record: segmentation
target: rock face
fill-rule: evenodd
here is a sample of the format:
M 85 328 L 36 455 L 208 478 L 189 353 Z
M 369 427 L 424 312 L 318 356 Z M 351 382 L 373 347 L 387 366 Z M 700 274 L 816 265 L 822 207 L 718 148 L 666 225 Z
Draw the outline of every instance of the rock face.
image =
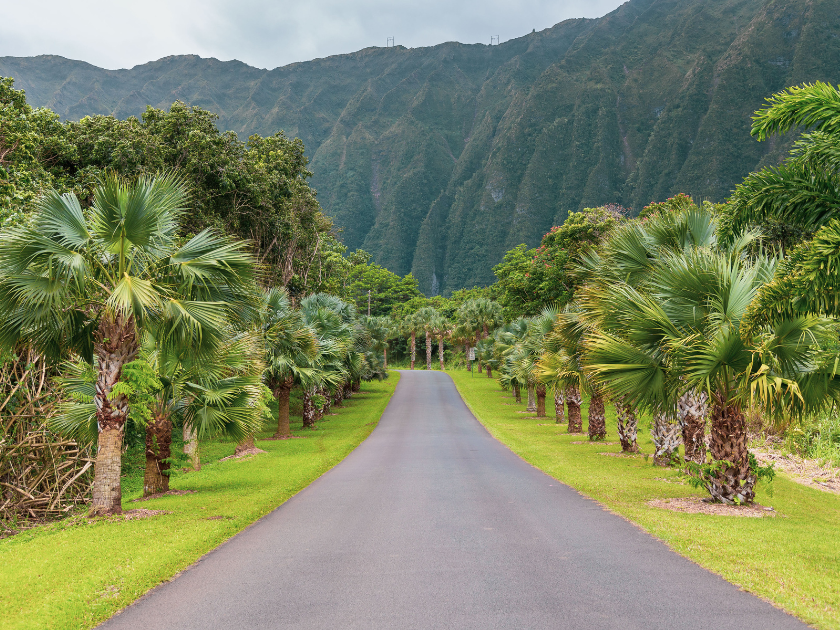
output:
M 13 76 L 34 105 L 50 107 L 67 119 L 95 114 L 140 115 L 147 104 L 166 109 L 176 98 L 218 112 L 220 126 L 241 134 L 271 134 L 280 129 L 305 141 L 322 206 L 343 229 L 342 238 L 350 248 L 365 247 L 379 263 L 400 274 L 412 271 L 429 294 L 493 281 L 491 269 L 508 249 L 524 242 L 534 246 L 545 232 L 579 208 L 613 202 L 637 209 L 681 191 L 703 199 L 722 201 L 745 174 L 761 165 L 779 160 L 793 139 L 758 144 L 749 136 L 750 116 L 770 94 L 790 85 L 818 80 L 840 83 L 840 14 L 832 0 L 631 0 L 603 18 L 574 20 L 494 46 L 447 43 L 428 48 L 374 48 L 269 70 L 194 56 L 169 57 L 127 70 L 111 71 L 58 57 L 0 58 L 0 76 Z

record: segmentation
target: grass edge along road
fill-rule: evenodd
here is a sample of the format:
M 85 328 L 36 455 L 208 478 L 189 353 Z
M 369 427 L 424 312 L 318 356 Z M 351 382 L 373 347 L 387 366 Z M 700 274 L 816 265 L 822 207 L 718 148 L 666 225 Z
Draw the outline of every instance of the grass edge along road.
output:
M 378 422 L 399 381 L 399 373 L 391 372 L 387 381 L 363 383 L 361 394 L 346 400 L 343 407 L 333 408 L 337 415 L 325 417 L 314 431 L 295 431 L 302 439 L 271 441 L 257 439 L 257 446 L 268 452 L 248 459 L 225 461 L 203 466 L 201 471 L 172 478 L 172 488 L 178 490 L 194 490 L 195 494 L 172 496 L 136 503 L 130 502 L 136 495 L 124 496 L 124 509 L 164 510 L 171 513 L 134 521 L 75 520 L 75 525 L 65 521 L 29 530 L 0 542 L 0 626 L 5 630 L 29 628 L 89 628 L 103 621 L 157 585 L 173 577 L 207 553 L 287 500 L 342 460 L 371 433 Z M 225 449 L 233 453 L 232 442 Z
M 770 496 L 766 485 L 759 485 L 756 503 L 775 508 L 779 517 L 757 518 L 678 513 L 646 505 L 647 500 L 706 495 L 686 484 L 676 468 L 653 467 L 651 458 L 603 456 L 599 453 L 619 453 L 614 410 L 608 407 L 608 440 L 617 444 L 588 443 L 586 434 L 569 435 L 565 424 L 556 425 L 550 395 L 546 403 L 548 417 L 539 419 L 520 413 L 527 405 L 515 403 L 509 392 L 503 392 L 495 379 L 461 370 L 448 371 L 467 406 L 491 434 L 527 462 L 596 501 L 660 539 L 677 552 L 731 582 L 823 630 L 840 628 L 840 496 L 799 485 L 778 472 Z M 638 442 L 642 453 L 653 454 L 648 422 L 640 420 Z M 622 553 L 620 546 L 613 549 L 616 554 Z M 583 415 L 585 424 L 587 408 L 584 404 Z

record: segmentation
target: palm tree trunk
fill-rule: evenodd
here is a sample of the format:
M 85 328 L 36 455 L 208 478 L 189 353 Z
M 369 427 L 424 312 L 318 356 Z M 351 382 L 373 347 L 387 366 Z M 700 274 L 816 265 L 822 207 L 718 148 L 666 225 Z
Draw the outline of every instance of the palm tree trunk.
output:
M 255 445 L 255 435 L 251 435 L 246 437 L 243 441 L 236 445 L 235 449 L 234 456 L 239 456 L 246 452 L 256 448 Z
M 356 378 L 352 383 L 351 387 L 353 392 L 359 392 L 361 388 L 361 380 L 360 378 Z
M 715 393 L 712 411 L 710 448 L 713 459 L 719 462 L 726 461 L 732 465 L 724 464 L 712 474 L 707 487 L 714 500 L 730 504 L 736 503 L 748 504 L 753 502 L 755 495 L 754 487 L 757 479 L 754 473 L 750 470 L 746 423 L 742 410 L 739 406 L 727 403 L 724 397 Z
M 123 428 L 107 427 L 98 434 L 98 448 L 95 466 L 93 492 L 93 505 L 90 512 L 91 516 L 118 514 L 122 513 L 121 502 L 121 487 L 120 483 L 122 446 L 123 440 Z
M 556 424 L 561 424 L 565 421 L 564 414 L 565 416 L 564 399 L 562 389 L 558 386 L 553 387 L 554 397 L 554 402 L 555 410 Z
M 606 439 L 605 408 L 604 401 L 601 394 L 593 394 L 590 399 L 588 413 L 588 432 L 590 441 L 599 441 Z
M 413 330 L 411 333 L 411 342 L 410 346 L 411 352 L 411 358 L 410 369 L 414 371 L 416 356 L 416 334 Z
M 521 390 L 520 385 L 517 384 L 513 386 L 513 389 L 516 403 L 521 403 Z
M 681 439 L 681 433 L 679 424 L 671 414 L 663 413 L 655 413 L 651 431 L 655 449 L 653 461 L 655 465 L 667 467 L 671 465 L 678 452 Z
M 383 350 L 383 366 L 387 371 L 387 346 L 385 346 Z
M 472 371 L 472 363 L 469 358 L 469 351 L 470 345 L 469 343 L 465 343 L 464 348 L 465 346 L 465 356 L 467 371 Z
M 492 368 L 490 364 L 488 363 L 486 367 L 487 371 L 487 374 L 488 378 L 492 378 Z
M 621 400 L 616 400 L 615 405 L 617 420 L 617 427 L 619 438 L 622 448 L 622 452 L 631 453 L 635 453 L 639 451 L 637 443 L 637 419 L 633 410 L 630 405 L 626 404 Z
M 171 454 L 172 422 L 165 408 L 154 410 L 152 419 L 148 423 L 146 429 L 146 447 L 145 451 L 146 461 L 144 480 L 144 496 L 165 492 L 169 490 L 169 476 L 170 462 L 162 460 L 168 460 Z
M 289 377 L 276 386 L 273 393 L 278 404 L 278 421 L 277 430 L 273 437 L 281 439 L 291 438 L 289 404 L 290 406 L 290 395 L 293 384 L 293 378 Z
M 320 388 L 319 393 L 324 399 L 324 405 L 319 412 L 319 419 L 325 415 L 330 411 L 332 401 L 330 391 L 326 388 Z
M 198 441 L 194 429 L 185 423 L 183 427 L 183 451 L 190 461 L 190 466 L 193 471 L 197 471 L 201 469 L 200 457 L 198 451 Z
M 708 395 L 704 392 L 699 393 L 695 390 L 689 390 L 678 399 L 678 415 L 682 429 L 685 460 L 701 464 L 705 462 L 705 426 L 708 409 Z
M 312 398 L 314 392 L 311 388 L 307 388 L 304 392 L 303 397 L 303 402 L 302 419 L 304 428 L 315 428 L 316 410 Z
M 426 370 L 431 372 L 432 345 L 430 333 L 427 330 L 426 335 Z
M 579 389 L 577 385 L 568 385 L 566 388 L 566 394 L 565 396 L 568 407 L 568 416 L 569 420 L 568 427 L 568 432 L 573 434 L 582 433 L 582 421 L 581 406 L 582 400 Z
M 530 383 L 527 387 L 528 400 L 526 410 L 530 412 L 536 412 L 537 408 L 536 409 L 535 391 L 534 386 Z
M 545 410 L 546 406 L 545 402 L 546 400 L 546 387 L 543 383 L 538 383 L 535 388 L 536 392 L 536 412 L 538 418 L 542 418 L 546 416 Z
M 134 359 L 139 348 L 133 317 L 106 314 L 102 318 L 95 334 L 94 348 L 98 361 L 98 369 L 95 398 L 96 417 L 99 430 L 97 456 L 95 466 L 91 516 L 118 514 L 122 513 L 121 500 L 121 461 L 124 427 L 129 411 L 127 398 L 121 394 L 110 397 L 112 388 L 120 379 L 123 366 Z
M 440 367 L 440 371 L 444 371 L 445 368 L 444 363 L 444 341 L 442 336 L 438 341 L 438 352 Z

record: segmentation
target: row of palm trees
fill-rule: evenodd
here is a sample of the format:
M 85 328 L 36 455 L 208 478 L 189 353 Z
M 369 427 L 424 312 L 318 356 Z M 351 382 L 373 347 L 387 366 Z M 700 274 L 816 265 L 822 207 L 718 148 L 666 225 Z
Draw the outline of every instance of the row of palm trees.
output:
M 598 249 L 586 253 L 577 270 L 584 282 L 573 303 L 562 310 L 548 309 L 536 318 L 518 320 L 498 328 L 486 340 L 485 365 L 499 366 L 501 384 L 512 389 L 518 400 L 521 387 L 529 392 L 529 408 L 544 416 L 547 389 L 554 390 L 557 421 L 563 421 L 564 404 L 568 406 L 569 431 L 581 432 L 581 392 L 589 397 L 589 438 L 596 441 L 606 437 L 605 403 L 610 400 L 616 407 L 619 437 L 624 451 L 637 452 L 637 416 L 650 413 L 656 464 L 668 465 L 677 458 L 681 442 L 690 468 L 715 501 L 749 504 L 754 498 L 757 479 L 763 472 L 748 452 L 745 414 L 752 406 L 783 422 L 797 416 L 818 412 L 839 399 L 837 321 L 820 316 L 766 313 L 768 323 L 746 332 L 739 324 L 761 288 L 772 279 L 779 260 L 757 248 L 756 232 L 745 232 L 733 238 L 719 239 L 718 220 L 709 204 L 619 225 Z M 705 426 L 711 416 L 709 450 L 706 454 Z
M 242 442 L 238 448 L 248 448 L 265 420 L 267 398 L 274 397 L 278 403 L 277 438 L 289 437 L 289 400 L 294 386 L 303 390 L 303 426 L 313 426 L 323 412 L 358 389 L 360 380 L 384 376 L 372 323 L 356 315 L 355 307 L 333 296 L 318 294 L 305 298 L 296 309 L 283 288 L 260 288 L 261 272 L 248 244 L 209 230 L 184 239 L 177 230 L 190 198 L 184 182 L 172 174 L 128 183 L 112 175 L 96 189 L 91 207 L 84 210 L 75 195 L 50 192 L 41 199 L 29 224 L 0 234 L 0 345 L 9 349 L 28 344 L 55 362 L 62 361 L 61 380 L 69 400 L 53 423 L 55 429 L 97 443 L 92 508 L 93 515 L 121 513 L 121 460 L 126 424 L 131 419 L 146 428 L 146 495 L 168 490 L 172 430 L 177 418 L 183 423 L 185 450 L 198 469 L 197 442 L 203 436 L 223 433 Z

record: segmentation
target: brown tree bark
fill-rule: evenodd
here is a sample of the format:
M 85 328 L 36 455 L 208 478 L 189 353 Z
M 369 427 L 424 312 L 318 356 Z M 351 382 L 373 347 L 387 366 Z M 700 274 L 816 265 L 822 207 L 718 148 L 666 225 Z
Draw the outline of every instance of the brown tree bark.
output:
M 637 443 L 637 418 L 632 408 L 627 404 L 620 400 L 615 402 L 615 406 L 617 419 L 617 427 L 619 438 L 622 448 L 622 452 L 635 453 L 639 451 Z
M 488 378 L 492 378 L 492 368 L 490 364 L 487 364 L 486 369 Z
M 653 460 L 655 465 L 666 467 L 670 466 L 677 454 L 681 440 L 681 433 L 679 424 L 673 416 L 673 411 L 667 414 L 663 413 L 658 413 L 654 414 L 651 433 L 655 448 Z
M 164 460 L 171 458 L 172 423 L 166 409 L 154 409 L 152 418 L 146 426 L 146 446 L 145 450 L 146 462 L 144 478 L 144 496 L 165 492 L 169 490 L 169 479 L 170 462 Z
M 426 334 L 425 342 L 426 340 L 426 370 L 431 372 L 432 347 L 431 336 L 430 332 L 426 331 L 425 336 Z
M 589 404 L 588 417 L 588 432 L 590 441 L 600 441 L 606 439 L 605 407 L 603 397 L 599 393 L 591 396 Z
M 411 333 L 411 341 L 410 345 L 411 353 L 411 358 L 410 369 L 414 371 L 416 356 L 416 334 L 413 330 Z
M 246 437 L 243 441 L 236 445 L 234 455 L 238 456 L 250 450 L 255 448 L 255 435 L 251 435 Z
M 566 388 L 566 394 L 565 396 L 568 407 L 568 416 L 569 420 L 568 427 L 568 432 L 573 434 L 582 433 L 582 421 L 581 406 L 582 400 L 579 389 L 576 385 L 568 385 Z
M 133 317 L 120 314 L 104 313 L 94 336 L 94 348 L 98 361 L 98 370 L 95 395 L 96 417 L 99 430 L 97 458 L 95 466 L 91 516 L 117 514 L 122 513 L 120 480 L 123 433 L 129 410 L 127 398 L 121 394 L 111 397 L 111 390 L 120 379 L 123 366 L 133 360 L 139 349 Z
M 290 422 L 290 412 L 289 407 L 291 390 L 294 382 L 291 376 L 276 384 L 273 392 L 278 404 L 278 421 L 277 430 L 273 437 L 283 439 L 287 439 L 291 437 Z
M 536 392 L 536 412 L 538 418 L 542 418 L 546 416 L 546 411 L 545 413 L 546 406 L 545 402 L 547 393 L 545 385 L 541 383 L 537 383 L 535 388 Z
M 383 350 L 383 366 L 387 371 L 387 345 L 386 345 Z
M 318 393 L 325 399 L 324 405 L 318 412 L 318 418 L 319 420 L 330 411 L 332 401 L 330 391 L 326 388 L 321 388 Z
M 441 371 L 444 371 L 445 367 L 444 362 L 444 342 L 443 337 L 440 337 L 438 341 L 438 352 L 440 368 Z
M 480 356 L 479 357 L 477 352 L 477 366 L 479 374 L 483 372 L 483 368 L 482 363 Z M 477 334 L 477 340 L 479 340 L 483 338 L 481 335 L 481 331 L 480 330 Z
M 314 392 L 309 389 L 305 389 L 303 396 L 303 407 L 302 414 L 303 428 L 315 428 L 316 414 L 317 411 L 314 405 L 312 398 Z
M 749 453 L 747 447 L 747 433 L 746 422 L 741 408 L 735 404 L 729 404 L 721 394 L 715 394 L 713 398 L 710 449 L 713 459 L 717 461 L 726 461 L 730 463 L 722 465 L 713 475 L 707 487 L 714 500 L 730 504 L 737 503 L 748 504 L 754 501 L 756 477 L 749 468 Z
M 564 398 L 562 390 L 559 386 L 555 386 L 553 390 L 554 394 L 554 402 L 555 410 L 556 424 L 561 424 L 565 422 L 565 415 Z
M 93 496 L 94 501 L 90 514 L 96 516 L 118 514 L 122 513 L 121 500 L 121 486 L 120 482 L 122 445 L 123 441 L 123 427 L 107 427 L 98 433 L 98 450 L 95 465 L 94 475 Z
M 361 380 L 357 378 L 353 381 L 352 386 L 352 391 L 355 392 L 359 392 L 361 388 Z
M 529 384 L 527 387 L 527 402 L 526 411 L 531 412 L 536 412 L 537 408 L 536 409 L 535 389 L 533 385 Z
M 706 417 L 708 410 L 708 398 L 705 392 L 697 392 L 693 390 L 689 390 L 682 395 L 678 401 L 678 414 L 682 430 L 685 460 L 697 463 L 704 463 L 706 457 L 705 434 Z
M 198 441 L 194 430 L 186 424 L 183 425 L 183 451 L 190 461 L 190 466 L 193 471 L 197 471 L 201 469 L 200 457 L 198 450 Z
M 470 344 L 466 342 L 465 347 L 465 356 L 467 371 L 472 371 L 472 363 L 469 359 L 469 352 Z
M 513 386 L 513 389 L 516 403 L 521 403 L 521 389 L 519 385 L 518 384 Z

